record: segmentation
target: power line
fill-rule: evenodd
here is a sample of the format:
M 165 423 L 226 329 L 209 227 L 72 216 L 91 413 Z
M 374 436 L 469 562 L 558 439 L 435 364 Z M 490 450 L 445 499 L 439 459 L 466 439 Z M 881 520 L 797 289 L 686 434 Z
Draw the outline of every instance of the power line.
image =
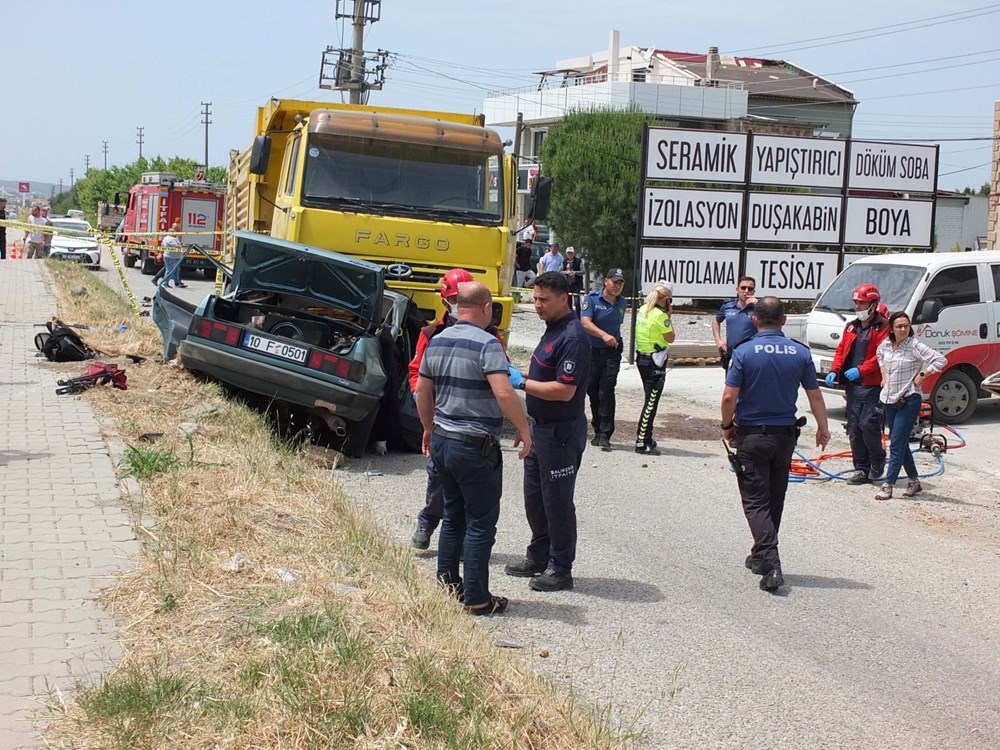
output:
M 938 178 L 950 175 L 969 171 L 982 168 L 988 166 L 992 165 L 992 162 L 986 162 L 986 163 L 973 166 L 962 169 L 954 170 L 949 172 L 939 173 Z

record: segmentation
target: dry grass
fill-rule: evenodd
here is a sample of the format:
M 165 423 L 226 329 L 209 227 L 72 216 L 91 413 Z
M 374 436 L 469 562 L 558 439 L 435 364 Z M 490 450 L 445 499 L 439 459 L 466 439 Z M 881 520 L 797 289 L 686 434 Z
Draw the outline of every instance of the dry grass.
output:
M 156 364 L 161 340 L 149 320 L 130 318 L 123 301 L 86 272 L 66 264 L 50 264 L 60 294 L 60 314 L 65 320 L 95 324 L 84 336 L 89 344 L 108 351 L 136 352 L 152 356 L 146 364 L 128 365 L 129 391 L 93 388 L 87 395 L 97 412 L 113 418 L 124 441 L 135 449 L 129 466 L 150 468 L 140 498 L 130 498 L 138 535 L 146 545 L 134 568 L 101 596 L 118 621 L 125 654 L 120 666 L 55 715 L 46 736 L 51 746 L 69 748 L 505 748 L 560 749 L 628 747 L 634 735 L 630 727 L 610 726 L 608 712 L 586 711 L 557 695 L 515 652 L 499 649 L 415 562 L 408 550 L 390 543 L 338 487 L 335 472 L 319 470 L 301 452 L 277 441 L 258 415 L 222 397 L 218 388 L 195 380 L 182 369 Z M 198 429 L 189 440 L 179 428 L 187 410 L 208 404 L 215 409 L 198 417 Z M 239 573 L 227 570 L 226 564 L 238 552 L 247 562 Z M 138 442 L 140 434 L 164 433 L 155 443 Z M 67 290 L 85 283 L 86 295 L 72 297 Z M 291 572 L 295 582 L 282 582 L 279 570 Z M 131 327 L 123 334 L 115 329 L 124 319 Z

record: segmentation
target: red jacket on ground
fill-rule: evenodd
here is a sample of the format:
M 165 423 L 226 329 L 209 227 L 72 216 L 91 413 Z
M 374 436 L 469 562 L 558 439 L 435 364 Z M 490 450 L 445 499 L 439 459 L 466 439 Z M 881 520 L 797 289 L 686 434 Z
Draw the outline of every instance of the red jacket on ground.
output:
M 881 385 L 881 372 L 876 355 L 876 349 L 889 333 L 888 320 L 880 315 L 876 315 L 871 324 L 871 332 L 869 339 L 864 361 L 858 368 L 861 374 L 861 385 L 874 386 Z M 848 382 L 843 376 L 842 369 L 853 344 L 857 337 L 857 330 L 862 324 L 855 318 L 846 325 L 842 339 L 837 347 L 831 368 L 838 376 L 838 383 L 842 386 Z

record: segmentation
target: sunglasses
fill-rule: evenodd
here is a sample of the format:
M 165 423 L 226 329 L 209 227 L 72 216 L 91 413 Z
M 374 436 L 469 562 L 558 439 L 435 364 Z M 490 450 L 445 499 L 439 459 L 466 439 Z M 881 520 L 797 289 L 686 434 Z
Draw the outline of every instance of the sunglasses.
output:
M 744 291 L 748 291 L 753 292 L 755 289 L 755 287 L 749 286 L 741 286 L 740 285 L 739 290 Z

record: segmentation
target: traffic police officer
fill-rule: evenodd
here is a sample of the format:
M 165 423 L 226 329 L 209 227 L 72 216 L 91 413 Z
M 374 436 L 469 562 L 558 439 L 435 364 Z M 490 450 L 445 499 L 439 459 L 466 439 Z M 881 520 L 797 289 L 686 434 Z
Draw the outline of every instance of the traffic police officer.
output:
M 671 322 L 672 300 L 672 287 L 665 279 L 656 282 L 652 291 L 638 312 L 635 329 L 635 337 L 637 356 L 636 363 L 643 385 L 646 398 L 637 426 L 635 452 L 650 455 L 660 455 L 652 436 L 653 424 L 665 381 L 668 347 L 675 341 L 675 333 Z
M 524 461 L 524 494 L 526 515 L 532 534 L 523 562 L 506 565 L 507 575 L 532 578 L 528 586 L 537 591 L 555 591 L 574 587 L 571 572 L 576 550 L 577 524 L 574 501 L 575 481 L 586 445 L 586 419 L 584 404 L 590 365 L 591 341 L 569 306 L 569 282 L 562 272 L 546 272 L 537 277 L 534 289 L 534 306 L 539 318 L 546 323 L 546 330 L 533 353 L 527 378 L 511 365 L 510 372 L 511 384 L 525 392 L 528 415 L 533 418 L 532 447 Z
M 756 283 L 752 277 L 744 276 L 737 281 L 737 297 L 724 303 L 716 314 L 712 322 L 712 330 L 724 370 L 728 369 L 733 348 L 756 333 L 752 320 L 756 299 L 754 295 Z M 726 341 L 721 339 L 721 325 L 724 321 L 726 326 Z
M 581 304 L 581 322 L 586 332 L 590 335 L 591 357 L 588 392 L 591 410 L 591 423 L 596 433 L 590 444 L 601 447 L 603 451 L 611 451 L 610 439 L 615 429 L 615 389 L 622 359 L 622 339 L 621 330 L 627 303 L 622 295 L 625 278 L 621 268 L 612 268 L 605 274 L 603 290 L 590 292 Z
M 796 402 L 799 385 L 804 388 L 817 424 L 816 444 L 824 449 L 830 438 L 825 404 L 819 390 L 810 350 L 804 344 L 785 337 L 781 329 L 786 321 L 783 302 L 775 297 L 766 297 L 757 302 L 753 320 L 759 333 L 734 348 L 721 404 L 723 434 L 726 440 L 738 442 L 734 463 L 743 507 L 755 542 L 745 564 L 754 574 L 761 575 L 760 588 L 769 592 L 784 584 L 778 550 L 778 536 L 792 455 L 802 420 L 796 421 Z

